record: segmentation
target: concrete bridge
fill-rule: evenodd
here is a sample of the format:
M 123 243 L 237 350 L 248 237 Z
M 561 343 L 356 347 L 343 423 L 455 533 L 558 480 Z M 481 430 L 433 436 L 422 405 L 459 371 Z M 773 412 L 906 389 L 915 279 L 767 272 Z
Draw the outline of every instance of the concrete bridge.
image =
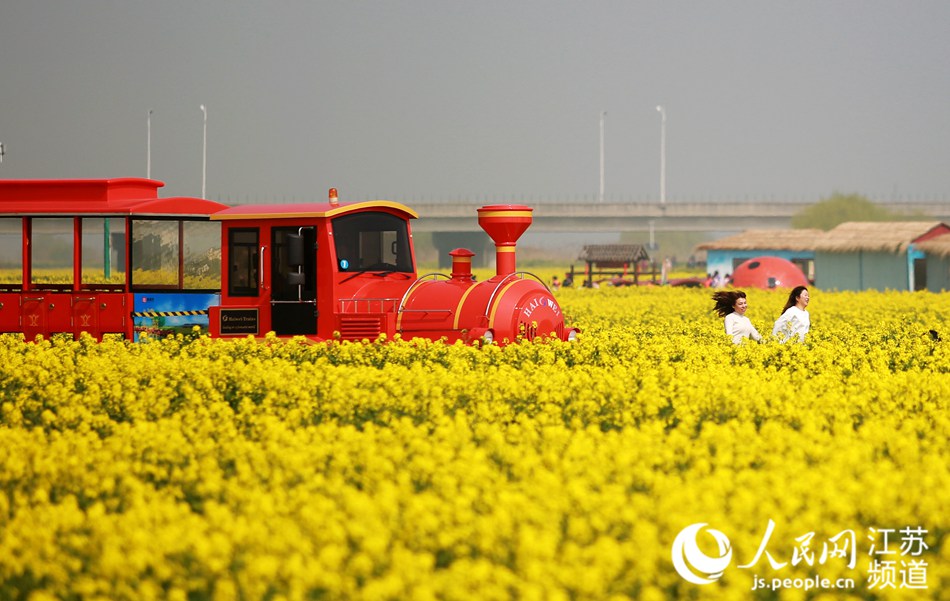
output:
M 792 217 L 809 204 L 798 202 L 670 203 L 662 206 L 657 203 L 578 203 L 538 202 L 533 204 L 533 217 L 532 232 L 641 232 L 652 229 L 656 231 L 701 232 L 715 231 L 734 232 L 757 228 L 790 228 Z M 485 203 L 408 203 L 421 217 L 412 225 L 415 232 L 458 232 L 481 231 L 477 224 L 477 209 Z M 920 214 L 922 218 L 950 222 L 950 201 L 940 202 L 895 203 L 886 207 L 904 214 Z
M 801 202 L 759 202 L 669 203 L 662 207 L 659 203 L 546 202 L 524 203 L 534 207 L 531 233 L 580 232 L 713 232 L 734 233 L 748 229 L 791 228 L 791 218 L 809 204 Z M 481 253 L 485 251 L 486 238 L 477 224 L 477 209 L 487 203 L 407 203 L 421 216 L 413 224 L 413 232 L 433 232 L 433 241 L 442 256 L 455 247 L 464 246 Z M 950 201 L 933 202 L 901 202 L 883 205 L 896 212 L 921 216 L 922 220 L 950 221 Z

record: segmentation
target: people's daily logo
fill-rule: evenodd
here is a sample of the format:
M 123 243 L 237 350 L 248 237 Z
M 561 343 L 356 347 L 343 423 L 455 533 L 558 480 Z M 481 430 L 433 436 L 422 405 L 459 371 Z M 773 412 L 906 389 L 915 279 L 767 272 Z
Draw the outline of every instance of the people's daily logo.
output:
M 737 569 L 752 570 L 752 590 L 765 589 L 775 591 L 783 589 L 816 590 L 854 590 L 861 579 L 840 572 L 866 569 L 864 582 L 868 590 L 882 591 L 889 588 L 926 590 L 929 562 L 925 553 L 931 548 L 927 541 L 928 529 L 920 526 L 890 527 L 869 527 L 864 531 L 846 528 L 827 538 L 814 531 L 806 532 L 790 540 L 781 535 L 775 541 L 776 523 L 769 518 L 754 554 L 751 547 L 735 550 Z M 672 562 L 676 571 L 684 580 L 697 585 L 709 585 L 721 579 L 725 571 L 730 568 L 734 552 L 733 545 L 725 534 L 703 522 L 692 524 L 682 529 L 672 543 Z M 823 575 L 826 566 L 835 571 L 834 577 Z M 752 558 L 746 563 L 740 563 L 747 558 Z
M 710 535 L 718 545 L 718 556 L 710 557 L 701 550 L 698 543 L 698 538 L 703 532 L 706 523 L 696 523 L 684 528 L 675 539 L 672 546 L 672 561 L 677 572 L 686 580 L 695 584 L 709 584 L 720 578 L 732 560 L 732 549 L 729 539 L 722 532 L 709 528 L 705 529 L 704 535 Z

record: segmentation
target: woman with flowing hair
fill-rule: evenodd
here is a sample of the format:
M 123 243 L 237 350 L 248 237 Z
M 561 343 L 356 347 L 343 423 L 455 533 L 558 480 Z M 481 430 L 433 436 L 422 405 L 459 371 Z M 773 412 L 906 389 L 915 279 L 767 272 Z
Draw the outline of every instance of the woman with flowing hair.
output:
M 713 309 L 719 316 L 724 318 L 725 333 L 732 337 L 733 344 L 740 344 L 743 338 L 750 337 L 754 340 L 761 341 L 762 337 L 752 324 L 749 318 L 745 316 L 748 306 L 746 294 L 742 291 L 726 290 L 715 292 L 712 297 L 716 304 Z
M 791 291 L 782 313 L 774 325 L 772 334 L 783 342 L 795 336 L 803 342 L 810 328 L 810 316 L 806 309 L 810 299 L 807 287 L 803 286 L 796 286 Z

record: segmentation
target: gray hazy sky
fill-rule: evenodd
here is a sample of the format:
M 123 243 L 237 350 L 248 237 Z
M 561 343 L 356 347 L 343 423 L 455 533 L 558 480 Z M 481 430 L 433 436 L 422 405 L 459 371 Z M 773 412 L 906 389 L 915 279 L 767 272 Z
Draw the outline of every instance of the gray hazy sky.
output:
M 0 167 L 2 178 L 91 178 L 147 175 L 147 110 L 151 116 L 151 174 L 167 183 L 162 195 L 200 195 L 202 174 L 202 104 L 207 105 L 207 196 L 227 202 L 324 199 L 328 187 L 339 187 L 341 199 L 521 201 L 535 198 L 596 199 L 600 182 L 600 114 L 606 110 L 606 195 L 612 200 L 650 201 L 659 197 L 661 103 L 667 110 L 667 192 L 669 200 L 818 199 L 839 190 L 878 198 L 950 198 L 950 1 L 649 2 L 481 1 L 360 1 L 130 0 L 5 0 L 0 6 L 0 140 L 8 151 Z

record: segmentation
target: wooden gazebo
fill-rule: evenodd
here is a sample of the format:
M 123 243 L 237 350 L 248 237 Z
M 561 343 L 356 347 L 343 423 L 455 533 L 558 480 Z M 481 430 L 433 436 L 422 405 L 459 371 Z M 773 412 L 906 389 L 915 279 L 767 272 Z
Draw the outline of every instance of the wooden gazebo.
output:
M 650 257 L 643 245 L 637 244 L 608 244 L 606 245 L 585 245 L 578 258 L 586 264 L 586 277 L 585 286 L 592 288 L 595 276 L 607 276 L 618 278 L 626 283 L 626 279 L 632 275 L 634 285 L 638 283 L 640 275 L 645 273 L 648 266 L 654 281 L 657 275 L 650 263 Z

